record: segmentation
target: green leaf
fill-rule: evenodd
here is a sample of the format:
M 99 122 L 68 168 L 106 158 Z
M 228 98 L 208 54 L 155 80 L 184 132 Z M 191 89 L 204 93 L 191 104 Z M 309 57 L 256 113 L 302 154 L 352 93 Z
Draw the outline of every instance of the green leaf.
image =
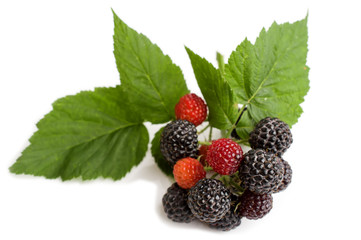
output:
M 241 119 L 243 119 L 237 125 L 236 130 L 237 134 L 240 138 L 244 140 L 248 140 L 249 136 L 249 133 L 253 130 L 256 123 L 255 122 L 251 117 L 249 112 L 247 109 L 243 114 Z
M 142 115 L 144 119 L 153 123 L 163 123 L 176 118 L 175 117 L 174 107 L 181 97 L 189 93 L 182 73 L 179 67 L 174 64 L 169 56 L 163 54 L 160 48 L 149 40 L 145 35 L 139 33 L 128 27 L 113 11 L 115 28 L 114 29 L 114 53 L 118 70 L 120 74 L 122 85 L 128 93 L 130 101 L 134 108 L 138 110 Z
M 173 171 L 170 165 L 163 156 L 160 150 L 160 138 L 164 127 L 163 127 L 155 134 L 153 139 L 151 143 L 152 144 L 151 148 L 151 152 L 157 165 L 161 170 L 163 173 L 170 177 L 173 177 Z
M 302 112 L 300 105 L 303 101 L 309 89 L 309 84 L 308 75 L 309 69 L 306 65 L 308 32 L 307 31 L 307 16 L 306 18 L 293 24 L 287 23 L 279 25 L 275 23 L 270 27 L 268 31 L 262 30 L 254 45 L 251 44 L 247 39 L 243 41 L 231 55 L 226 66 L 226 78 L 235 93 L 239 103 L 247 105 L 248 119 L 247 116 L 241 120 L 238 126 L 253 125 L 263 118 L 268 116 L 280 118 L 291 126 L 296 123 Z
M 188 54 L 190 58 L 194 73 L 202 93 L 207 103 L 209 111 L 208 119 L 211 126 L 220 129 L 228 129 L 234 124 L 237 119 L 238 107 L 234 97 L 233 93 L 228 84 L 224 79 L 222 75 L 218 69 L 214 68 L 214 66 L 205 59 L 199 56 L 193 52 L 188 48 L 186 48 Z
M 149 140 L 148 131 L 142 123 L 143 119 L 127 105 L 122 87 L 112 88 L 98 88 L 93 91 L 84 91 L 72 96 L 62 98 L 53 103 L 53 110 L 37 123 L 38 130 L 30 139 L 30 144 L 10 169 L 11 173 L 22 174 L 27 174 L 49 178 L 60 178 L 64 180 L 80 177 L 84 180 L 93 179 L 98 177 L 111 178 L 115 180 L 122 178 L 134 166 L 138 165 L 144 157 Z

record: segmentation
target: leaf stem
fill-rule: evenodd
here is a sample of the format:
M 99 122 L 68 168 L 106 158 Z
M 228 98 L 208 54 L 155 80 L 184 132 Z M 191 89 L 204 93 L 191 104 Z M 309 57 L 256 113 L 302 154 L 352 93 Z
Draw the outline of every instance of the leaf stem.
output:
M 213 179 L 219 175 L 218 173 L 215 173 L 209 178 Z
M 210 127 L 209 136 L 208 141 L 211 142 L 212 140 L 212 133 L 213 127 Z
M 243 105 L 238 114 L 237 120 L 236 121 L 229 130 L 229 131 L 226 136 L 226 138 L 229 138 L 230 137 L 232 132 L 236 127 L 240 120 L 243 114 L 247 109 L 247 105 Z
M 211 145 L 211 142 L 205 141 L 204 141 L 199 141 L 197 142 L 201 145 L 208 145 L 206 146 Z
M 241 139 L 239 140 L 235 140 L 236 143 L 241 144 L 247 143 L 249 140 L 250 139 Z
M 237 191 L 237 192 L 242 193 L 244 192 L 244 189 L 231 178 L 230 177 L 229 182 Z
M 210 124 L 208 124 L 208 125 L 197 133 L 199 135 L 204 132 L 204 131 L 210 127 Z
M 223 182 L 223 183 L 226 187 L 230 186 L 228 184 L 229 176 L 227 175 L 223 175 L 218 179 Z
M 213 171 L 213 168 L 209 166 L 208 167 L 204 167 L 204 169 L 206 172 L 211 171 Z

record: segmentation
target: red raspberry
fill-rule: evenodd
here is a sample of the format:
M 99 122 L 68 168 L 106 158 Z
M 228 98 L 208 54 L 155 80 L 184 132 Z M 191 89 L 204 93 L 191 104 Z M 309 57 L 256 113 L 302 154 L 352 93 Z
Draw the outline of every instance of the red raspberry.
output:
M 199 97 L 195 94 L 193 93 L 189 93 L 191 94 L 187 94 L 180 98 L 179 102 L 176 104 L 175 109 L 175 113 L 177 120 L 179 119 L 183 120 L 187 120 L 197 126 L 204 122 L 204 121 L 207 117 L 207 106 L 203 100 L 203 99 Z
M 175 180 L 180 187 L 184 189 L 188 189 L 192 187 L 201 179 L 205 178 L 206 174 L 206 173 L 201 163 L 197 160 L 193 158 L 188 157 L 180 160 L 176 162 L 173 169 L 173 173 Z
M 216 172 L 223 175 L 230 175 L 236 172 L 238 169 L 242 159 L 243 159 L 243 152 L 241 147 L 237 143 L 230 139 L 226 138 L 222 138 L 212 142 L 208 149 L 207 157 L 206 159 L 208 163 L 213 169 Z
M 210 146 L 206 145 L 201 145 L 199 149 L 199 154 L 201 157 L 200 156 L 200 161 L 203 166 L 208 167 L 209 165 L 206 160 L 208 148 Z

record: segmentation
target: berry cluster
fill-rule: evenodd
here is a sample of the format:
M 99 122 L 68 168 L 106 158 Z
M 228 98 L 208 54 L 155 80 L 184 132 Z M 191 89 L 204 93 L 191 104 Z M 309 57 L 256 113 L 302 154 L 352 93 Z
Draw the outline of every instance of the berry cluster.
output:
M 233 139 L 229 138 L 222 138 L 214 140 L 206 145 L 199 146 L 196 126 L 200 125 L 207 118 L 207 107 L 203 100 L 194 94 L 188 94 L 181 98 L 175 109 L 177 120 L 166 125 L 161 136 L 160 145 L 161 152 L 172 168 L 175 181 L 168 189 L 162 200 L 163 208 L 169 219 L 178 222 L 188 223 L 196 219 L 206 224 L 211 228 L 226 231 L 236 228 L 241 224 L 242 216 L 251 219 L 259 219 L 271 211 L 273 202 L 272 194 L 284 190 L 291 183 L 292 171 L 289 163 L 282 159 L 282 155 L 290 146 L 292 142 L 292 136 L 288 125 L 277 118 L 266 118 L 260 121 L 250 134 L 249 143 L 252 149 L 245 153 L 237 142 L 236 133 L 232 132 Z M 212 176 L 207 178 L 207 171 L 213 172 Z

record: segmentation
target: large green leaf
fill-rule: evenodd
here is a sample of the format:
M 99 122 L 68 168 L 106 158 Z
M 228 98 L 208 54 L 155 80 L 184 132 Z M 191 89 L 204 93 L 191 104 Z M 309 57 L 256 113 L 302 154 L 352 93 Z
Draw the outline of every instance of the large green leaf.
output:
M 155 123 L 163 123 L 175 118 L 174 107 L 181 97 L 189 92 L 186 85 L 183 75 L 179 67 L 174 64 L 169 56 L 163 54 L 160 48 L 149 40 L 145 35 L 139 33 L 128 27 L 114 12 L 114 53 L 118 70 L 120 74 L 122 85 L 127 91 L 129 96 L 129 100 L 135 109 L 139 110 L 145 120 Z
M 93 91 L 85 91 L 73 96 L 68 96 L 60 99 L 53 103 L 53 110 L 37 123 L 38 130 L 30 139 L 30 145 L 26 148 L 13 166 L 11 166 L 10 171 L 17 174 L 28 174 L 50 178 L 60 177 L 64 180 L 80 177 L 85 180 L 100 177 L 116 179 L 120 179 L 134 166 L 138 165 L 144 157 L 149 139 L 147 130 L 138 114 L 131 109 L 126 102 L 122 87 L 112 88 L 98 88 Z
M 173 177 L 173 170 L 169 163 L 163 156 L 160 150 L 160 138 L 163 131 L 164 127 L 160 129 L 159 129 L 157 133 L 155 134 L 153 139 L 151 143 L 151 152 L 157 165 L 163 173 L 167 175 L 168 176 Z
M 221 129 L 229 129 L 235 122 L 237 118 L 238 108 L 233 93 L 228 84 L 224 79 L 220 71 L 211 64 L 206 59 L 202 58 L 190 50 L 191 49 L 186 48 L 187 51 L 190 58 L 194 73 L 202 93 L 206 101 L 209 110 L 209 114 L 208 118 L 210 125 L 216 128 Z
M 240 125 L 253 125 L 263 118 L 268 116 L 280 118 L 291 126 L 296 123 L 302 112 L 301 104 L 309 89 L 309 84 L 308 75 L 309 69 L 306 65 L 308 32 L 307 31 L 307 17 L 292 24 L 288 23 L 279 25 L 275 23 L 270 27 L 268 31 L 262 30 L 254 45 L 251 44 L 247 39 L 243 41 L 231 55 L 226 66 L 226 78 L 236 95 L 238 102 L 248 107 L 248 115 L 245 115 L 245 119 L 240 121 Z M 246 124 L 241 122 L 246 120 Z

